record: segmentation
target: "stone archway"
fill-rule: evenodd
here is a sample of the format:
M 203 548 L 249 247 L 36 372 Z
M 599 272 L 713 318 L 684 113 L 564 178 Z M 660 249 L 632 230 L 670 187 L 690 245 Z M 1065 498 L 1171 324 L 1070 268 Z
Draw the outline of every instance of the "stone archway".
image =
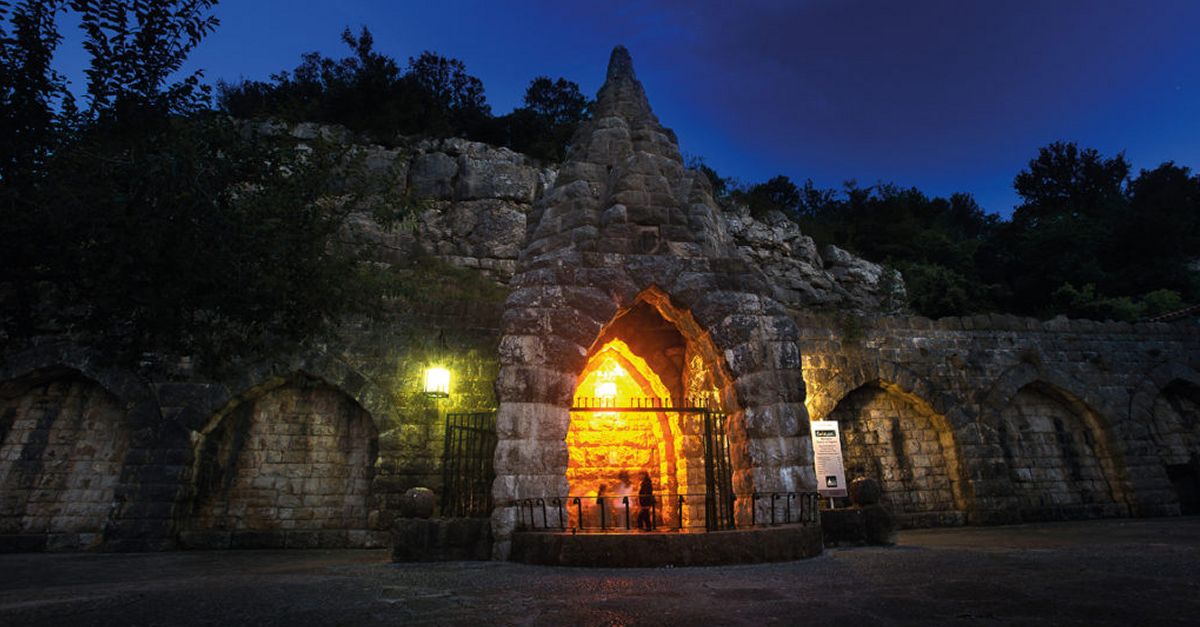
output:
M 320 380 L 297 374 L 217 414 L 199 435 L 195 455 L 192 507 L 181 537 L 186 545 L 209 547 L 313 547 L 360 546 L 365 543 L 370 514 L 375 508 L 371 487 L 378 446 L 378 436 L 371 415 L 349 396 Z
M 1164 387 L 1153 402 L 1150 426 L 1151 437 L 1169 483 L 1179 504 L 1180 514 L 1200 514 L 1200 386 L 1182 379 L 1174 379 Z
M 35 372 L 0 385 L 0 535 L 41 536 L 36 549 L 92 548 L 99 545 L 118 507 L 117 489 L 130 439 L 125 409 L 118 399 L 99 384 L 75 370 L 60 368 Z
M 863 475 L 877 479 L 883 490 L 883 499 L 904 527 L 965 525 L 968 506 L 965 497 L 958 450 L 953 432 L 945 416 L 936 411 L 920 397 L 906 392 L 893 383 L 878 380 L 859 387 L 842 398 L 825 419 L 838 421 L 842 435 L 847 480 Z
M 679 411 L 664 408 L 708 408 L 716 412 L 727 411 L 736 414 L 736 402 L 721 355 L 687 312 L 674 308 L 667 297 L 654 288 L 644 292 L 631 307 L 621 311 L 601 330 L 577 379 L 574 405 L 644 406 L 646 411 L 572 411 L 565 441 L 568 460 L 566 476 L 570 494 L 593 502 L 603 485 L 607 495 L 619 498 L 634 493 L 641 473 L 649 472 L 661 505 L 669 500 L 673 506 L 660 508 L 659 519 L 666 527 L 705 525 L 706 500 L 718 497 L 706 494 L 703 417 L 694 411 Z M 728 451 L 728 443 L 746 441 L 740 422 L 729 421 L 725 432 L 716 434 Z M 674 505 L 682 495 L 688 504 L 677 512 Z M 726 466 L 727 471 L 746 463 L 744 457 Z M 727 487 L 732 483 L 732 473 L 721 479 Z
M 1081 400 L 1063 389 L 1041 380 L 1037 380 L 1020 387 L 997 416 L 996 432 L 1011 488 L 1010 506 L 1018 511 L 1021 520 L 1064 519 L 1127 515 L 1122 462 L 1115 454 L 1110 431 L 1097 413 Z

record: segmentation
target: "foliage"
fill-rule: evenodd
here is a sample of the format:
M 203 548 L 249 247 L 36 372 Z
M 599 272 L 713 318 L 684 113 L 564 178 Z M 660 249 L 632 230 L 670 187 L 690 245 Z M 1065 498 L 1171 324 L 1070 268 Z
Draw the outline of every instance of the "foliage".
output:
M 526 108 L 552 125 L 560 125 L 571 124 L 583 119 L 587 112 L 589 101 L 581 93 L 578 85 L 561 77 L 555 81 L 545 76 L 539 76 L 532 80 L 528 86 L 523 100 Z
M 731 195 L 737 187 L 736 181 L 729 177 L 723 177 L 700 156 L 691 155 L 685 158 L 685 164 L 688 169 L 696 171 L 703 175 L 709 183 L 712 190 L 712 195 L 718 202 L 727 203 L 732 200 Z
M 495 125 L 499 133 L 498 142 L 515 150 L 546 161 L 561 161 L 565 159 L 567 147 L 579 123 L 588 118 L 590 102 L 581 93 L 577 84 L 562 78 L 554 80 L 544 76 L 539 76 L 531 81 L 524 96 L 524 106 L 496 120 Z
M 0 194 L 4 215 L 0 222 L 0 248 L 4 255 L 0 276 L 0 325 L 8 339 L 65 332 L 97 344 L 118 360 L 135 363 L 145 351 L 195 355 L 203 367 L 217 370 L 227 361 L 313 339 L 332 329 L 340 317 L 378 302 L 362 253 L 339 237 L 354 203 L 353 191 L 344 187 L 352 164 L 342 152 L 314 143 L 305 149 L 251 132 L 224 116 L 205 111 L 206 100 L 193 75 L 172 84 L 169 79 L 215 22 L 207 13 L 213 1 L 151 2 L 108 0 L 70 3 L 83 25 L 86 49 L 91 53 L 86 110 L 78 115 L 53 105 L 61 84 L 45 67 L 31 66 L 6 50 L 1 72 L 18 79 L 13 90 L 40 91 L 46 97 L 5 100 L 19 120 L 47 120 L 29 153 L 41 156 L 7 165 Z M 37 29 L 21 25 L 22 4 L 9 22 L 32 33 L 44 52 L 59 39 L 52 20 L 36 21 Z
M 161 0 L 154 2 L 123 0 L 70 0 L 70 7 L 78 14 L 85 37 L 82 45 L 92 60 L 87 71 L 88 114 L 94 119 L 109 118 L 116 122 L 137 121 L 147 115 L 189 114 L 206 108 L 210 88 L 200 83 L 202 72 L 196 72 L 174 83 L 168 82 L 171 76 L 180 71 L 188 55 L 220 23 L 209 12 L 218 0 Z
M 1008 222 L 985 213 L 968 194 L 955 194 L 947 198 L 930 198 L 918 190 L 884 184 L 863 188 L 850 181 L 841 191 L 815 189 L 810 181 L 798 189 L 782 176 L 734 193 L 734 200 L 747 203 L 757 213 L 776 208 L 798 222 L 804 232 L 823 244 L 833 243 L 873 261 L 889 264 L 903 272 L 912 309 L 933 317 L 1000 311 L 1047 317 L 1060 314 L 1078 317 L 1135 320 L 1200 300 L 1200 276 L 1191 266 L 1200 258 L 1200 177 L 1169 161 L 1130 180 L 1131 167 L 1122 154 L 1108 158 L 1096 151 L 1061 142 L 1045 146 L 1013 182 L 1022 202 Z
M 62 39 L 54 26 L 55 15 L 61 8 L 61 3 L 28 0 L 11 7 L 0 1 L 0 181 L 8 185 L 17 184 L 14 178 L 35 172 L 56 147 L 52 140 L 58 136 L 64 118 L 73 116 L 74 102 L 65 86 L 65 79 L 51 68 L 53 53 Z M 56 111 L 64 111 L 61 117 Z
M 311 121 L 341 124 L 353 130 L 372 134 L 379 140 L 392 139 L 396 133 L 412 134 L 427 126 L 442 131 L 449 128 L 451 113 L 445 106 L 438 106 L 434 94 L 418 83 L 418 78 L 402 71 L 396 61 L 375 51 L 372 35 L 364 28 L 357 37 L 347 28 L 341 35 L 342 41 L 352 50 L 353 55 L 336 61 L 313 52 L 303 55 L 301 64 L 291 72 L 285 71 L 272 75 L 270 82 L 246 81 L 236 84 L 218 82 L 218 101 L 223 111 L 242 119 L 273 117 L 292 122 Z M 423 79 L 433 85 L 436 68 L 431 68 Z M 464 94 L 456 100 L 470 102 L 471 96 Z M 442 93 L 444 99 L 455 100 L 457 95 Z M 424 65 L 437 66 L 432 60 L 426 60 Z
M 545 160 L 561 161 L 577 123 L 586 118 L 588 102 L 575 83 L 562 79 L 534 78 L 525 95 L 525 106 L 501 117 L 492 116 L 481 80 L 468 73 L 464 62 L 428 51 L 409 59 L 405 70 L 393 59 L 376 51 L 371 33 L 364 27 L 357 36 L 348 29 L 341 36 L 353 54 L 338 61 L 315 53 L 305 54 L 299 67 L 272 75 L 269 81 L 243 81 L 237 84 L 219 83 L 220 109 L 239 119 L 278 118 L 292 122 L 308 121 L 338 124 L 369 135 L 375 142 L 392 143 L 400 136 L 462 137 L 509 147 Z
M 765 182 L 751 186 L 743 190 L 737 190 L 733 192 L 733 199 L 748 206 L 752 215 L 761 218 L 771 211 L 778 211 L 794 218 L 798 215 L 801 200 L 800 191 L 789 178 L 783 175 L 778 175 Z

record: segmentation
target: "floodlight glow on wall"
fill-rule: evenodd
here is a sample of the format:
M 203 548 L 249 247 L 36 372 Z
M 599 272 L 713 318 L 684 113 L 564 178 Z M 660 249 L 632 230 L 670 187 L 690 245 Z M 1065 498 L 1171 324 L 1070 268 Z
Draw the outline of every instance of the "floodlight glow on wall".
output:
M 447 369 L 439 367 L 432 367 L 425 370 L 424 387 L 424 392 L 427 397 L 434 398 L 448 398 L 450 389 L 450 373 Z

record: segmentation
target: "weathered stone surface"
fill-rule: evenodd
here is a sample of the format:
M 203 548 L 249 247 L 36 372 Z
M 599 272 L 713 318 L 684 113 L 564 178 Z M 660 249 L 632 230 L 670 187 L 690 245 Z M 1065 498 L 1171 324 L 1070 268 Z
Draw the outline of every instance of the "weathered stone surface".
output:
M 400 509 L 400 515 L 407 518 L 429 518 L 433 513 L 437 500 L 436 496 L 432 490 L 422 487 L 415 487 L 405 491 Z
M 528 563 L 564 566 L 617 567 L 649 568 L 722 565 L 797 560 L 819 555 L 822 550 L 820 526 L 814 524 L 749 529 L 700 534 L 567 534 L 523 532 L 514 535 L 512 559 Z
M 76 375 L 44 382 L 30 380 L 23 385 L 8 384 L 9 394 L 0 398 L 0 535 L 46 534 L 51 541 L 50 549 L 89 548 L 100 540 L 113 506 L 130 438 L 121 406 L 115 398 L 94 382 Z
M 772 211 L 761 219 L 753 217 L 745 206 L 736 206 L 723 214 L 728 230 L 744 256 L 760 268 L 771 285 L 775 298 L 789 307 L 847 310 L 861 312 L 897 312 L 904 308 L 905 294 L 903 279 L 895 272 L 854 256 L 834 246 L 827 246 L 820 255 L 813 240 L 801 232 L 796 224 L 778 212 Z
M 188 531 L 232 531 L 231 547 L 314 543 L 346 545 L 346 540 L 290 532 L 366 529 L 373 503 L 371 485 L 377 446 L 375 427 L 369 415 L 352 400 L 331 389 L 284 386 L 242 405 L 222 417 L 198 453 L 197 484 Z

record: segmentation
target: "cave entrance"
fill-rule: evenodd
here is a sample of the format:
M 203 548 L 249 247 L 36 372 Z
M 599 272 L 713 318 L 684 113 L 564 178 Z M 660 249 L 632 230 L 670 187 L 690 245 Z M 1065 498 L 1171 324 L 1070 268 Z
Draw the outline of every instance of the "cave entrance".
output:
M 726 416 L 718 402 L 717 374 L 704 354 L 652 305 L 643 301 L 615 319 L 601 335 L 577 381 L 567 438 L 568 462 L 566 474 L 570 495 L 565 504 L 570 527 L 575 530 L 626 531 L 648 524 L 659 531 L 732 529 L 733 523 L 732 469 Z M 646 477 L 653 492 L 653 500 L 641 494 Z

